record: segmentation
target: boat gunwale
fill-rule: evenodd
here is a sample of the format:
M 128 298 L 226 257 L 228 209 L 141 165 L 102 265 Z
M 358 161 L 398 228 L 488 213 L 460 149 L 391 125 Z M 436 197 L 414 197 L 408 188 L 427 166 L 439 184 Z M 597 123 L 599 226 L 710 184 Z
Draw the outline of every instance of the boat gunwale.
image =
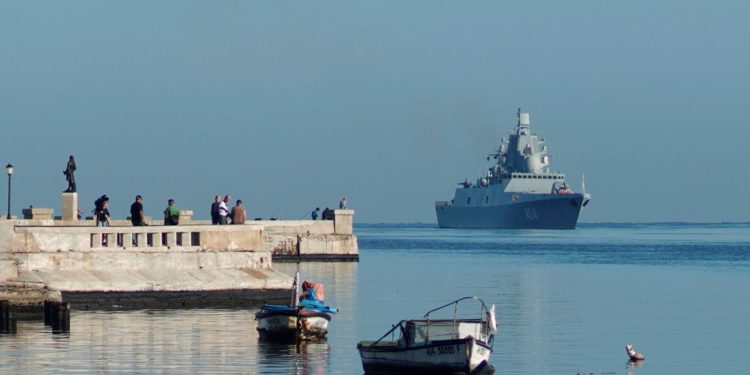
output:
M 309 318 L 320 317 L 325 319 L 330 322 L 332 318 L 329 314 L 317 311 L 314 311 L 302 309 L 301 310 L 293 311 L 280 310 L 276 311 L 261 311 L 256 313 L 255 316 L 256 319 L 263 319 L 276 316 L 293 317 L 300 319 L 305 318 Z M 304 313 L 301 311 L 305 311 Z
M 489 314 L 490 310 L 482 299 L 476 296 L 466 296 L 431 310 L 424 314 L 423 319 L 405 319 L 400 321 L 372 344 L 375 345 L 399 328 L 403 336 L 404 332 L 404 324 L 411 322 L 425 322 L 428 330 L 431 322 L 436 322 L 440 323 L 449 322 L 455 325 L 460 322 L 478 323 L 480 324 L 485 322 L 485 314 Z M 472 300 L 477 301 L 481 304 L 480 317 L 478 318 L 457 318 L 456 314 L 458 313 L 458 304 L 467 300 Z M 451 306 L 455 306 L 453 319 L 449 319 L 445 318 L 441 319 L 430 319 L 430 314 L 437 311 L 444 309 Z M 490 334 L 490 337 L 489 341 L 493 341 L 494 334 Z
M 460 339 L 442 340 L 438 340 L 426 342 L 425 343 L 411 346 L 400 346 L 398 341 L 386 341 L 389 343 L 396 343 L 380 346 L 382 345 L 372 344 L 367 345 L 363 343 L 375 343 L 371 341 L 360 341 L 357 346 L 357 349 L 361 351 L 378 352 L 410 351 L 415 350 L 420 350 L 432 347 L 461 344 L 461 343 L 465 343 L 468 345 L 472 341 L 488 350 L 492 352 L 493 348 L 487 343 L 472 336 L 468 336 Z
M 413 323 L 422 322 L 431 324 L 450 323 L 456 322 L 465 323 L 478 323 L 480 324 L 484 322 L 482 319 L 471 318 L 463 319 L 450 319 L 446 318 L 444 319 L 410 319 L 403 321 L 409 323 L 409 322 Z

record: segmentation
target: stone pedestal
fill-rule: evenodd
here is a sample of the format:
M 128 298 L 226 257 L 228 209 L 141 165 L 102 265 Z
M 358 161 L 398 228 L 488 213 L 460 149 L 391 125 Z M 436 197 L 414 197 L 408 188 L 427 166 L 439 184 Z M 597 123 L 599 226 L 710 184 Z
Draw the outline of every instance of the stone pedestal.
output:
M 78 197 L 77 193 L 73 192 L 63 192 L 62 195 L 61 205 L 62 211 L 61 219 L 65 221 L 78 221 Z
M 179 219 L 179 225 L 186 225 L 190 224 L 192 220 L 193 212 L 192 210 L 180 210 Z

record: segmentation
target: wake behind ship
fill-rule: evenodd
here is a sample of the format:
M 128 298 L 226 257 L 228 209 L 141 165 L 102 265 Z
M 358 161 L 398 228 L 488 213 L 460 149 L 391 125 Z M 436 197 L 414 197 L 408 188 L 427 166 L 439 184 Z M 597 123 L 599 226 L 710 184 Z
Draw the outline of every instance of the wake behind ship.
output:
M 473 184 L 467 181 L 460 183 L 451 201 L 436 201 L 437 224 L 444 228 L 523 228 L 546 229 L 571 229 L 575 228 L 581 209 L 592 199 L 589 193 L 579 193 L 572 191 L 566 184 L 564 174 L 550 171 L 550 159 L 545 140 L 530 130 L 530 117 L 528 113 L 522 113 L 519 107 L 517 126 L 508 139 L 502 138 L 499 150 L 487 157 L 498 161 L 484 176 L 480 176 Z

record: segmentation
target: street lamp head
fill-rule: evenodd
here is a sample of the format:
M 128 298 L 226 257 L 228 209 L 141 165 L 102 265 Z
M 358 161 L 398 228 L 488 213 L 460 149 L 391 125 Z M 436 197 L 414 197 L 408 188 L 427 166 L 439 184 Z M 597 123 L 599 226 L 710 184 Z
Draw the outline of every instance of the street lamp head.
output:
M 12 164 L 8 163 L 6 167 L 6 171 L 9 176 L 13 174 L 14 170 L 14 168 Z

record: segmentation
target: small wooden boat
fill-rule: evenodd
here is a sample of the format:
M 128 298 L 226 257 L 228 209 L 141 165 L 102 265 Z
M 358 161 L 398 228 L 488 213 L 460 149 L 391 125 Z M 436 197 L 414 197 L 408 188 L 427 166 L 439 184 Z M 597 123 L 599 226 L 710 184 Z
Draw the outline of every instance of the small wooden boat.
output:
M 298 286 L 299 272 L 295 276 L 292 288 L 292 302 L 288 305 L 274 305 L 266 304 L 262 306 L 260 311 L 255 314 L 257 322 L 257 329 L 262 339 L 277 340 L 311 340 L 324 338 L 327 333 L 327 329 L 332 313 L 336 313 L 337 309 L 325 305 L 323 300 L 317 297 L 323 296 L 321 284 L 304 282 L 306 288 L 303 295 L 298 300 Z M 319 290 L 317 294 L 315 287 Z
M 257 329 L 262 338 L 267 339 L 292 340 L 296 339 L 307 340 L 322 338 L 326 336 L 328 324 L 331 320 L 331 316 L 325 313 L 307 310 L 296 307 L 292 307 L 280 305 L 264 305 L 261 310 L 255 315 L 258 321 L 258 325 Z
M 494 305 L 489 309 L 479 297 L 465 297 L 427 312 L 421 320 L 402 320 L 376 341 L 361 341 L 357 345 L 366 374 L 418 373 L 433 374 L 453 374 L 457 373 L 472 374 L 493 371 L 489 361 L 497 328 Z M 481 305 L 479 318 L 460 318 L 456 317 L 459 303 L 469 300 L 478 301 Z M 454 307 L 452 319 L 431 319 L 430 314 L 449 307 Z M 384 340 L 389 335 L 393 336 L 390 341 Z M 397 332 L 399 336 L 398 340 L 393 340 Z

